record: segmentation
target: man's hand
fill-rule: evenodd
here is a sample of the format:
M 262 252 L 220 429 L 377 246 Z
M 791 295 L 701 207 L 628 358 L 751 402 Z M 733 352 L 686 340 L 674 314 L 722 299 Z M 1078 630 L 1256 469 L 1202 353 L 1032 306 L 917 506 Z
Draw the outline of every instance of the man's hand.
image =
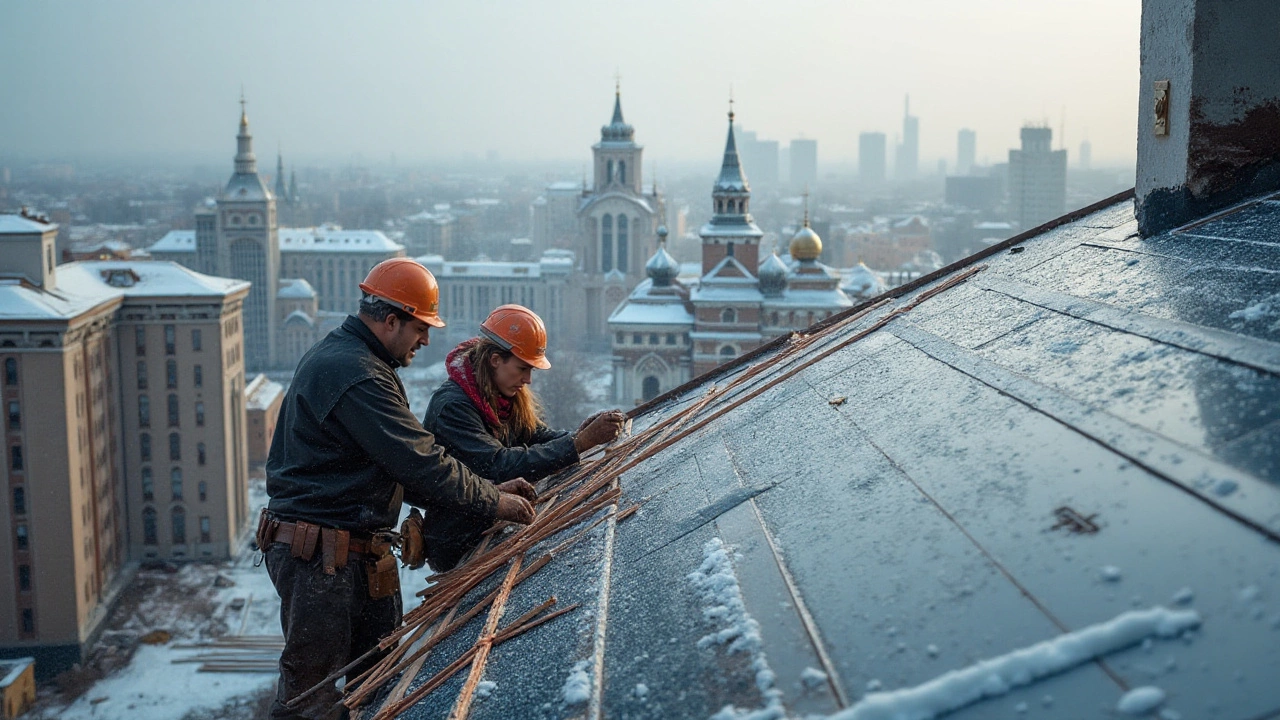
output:
M 517 494 L 505 492 L 500 492 L 496 519 L 522 524 L 528 524 L 534 520 L 534 509 L 530 502 Z
M 625 414 L 620 410 L 611 410 L 598 413 L 587 418 L 580 427 L 575 437 L 574 444 L 577 452 L 582 453 L 597 445 L 611 441 L 618 436 L 625 421 Z
M 536 501 L 537 497 L 537 492 L 533 485 L 521 478 L 518 478 L 495 485 L 501 492 L 514 494 L 524 498 L 531 503 Z

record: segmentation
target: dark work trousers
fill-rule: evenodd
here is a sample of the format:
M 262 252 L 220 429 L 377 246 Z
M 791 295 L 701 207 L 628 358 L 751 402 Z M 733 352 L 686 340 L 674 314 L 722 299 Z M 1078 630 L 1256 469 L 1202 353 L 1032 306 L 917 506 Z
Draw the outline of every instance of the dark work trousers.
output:
M 281 599 L 281 624 L 285 640 L 276 699 L 271 708 L 272 719 L 298 718 L 315 719 L 346 718 L 345 710 L 332 710 L 342 696 L 335 686 L 330 686 L 314 693 L 295 708 L 286 709 L 285 702 L 308 690 L 376 645 L 381 638 L 400 625 L 402 613 L 402 601 L 399 593 L 380 599 L 369 598 L 366 565 L 374 560 L 369 556 L 352 553 L 346 566 L 329 575 L 324 572 L 320 551 L 309 561 L 294 558 L 288 545 L 274 542 L 266 554 L 267 569 Z M 347 673 L 347 680 L 353 679 L 383 656 L 379 653 Z

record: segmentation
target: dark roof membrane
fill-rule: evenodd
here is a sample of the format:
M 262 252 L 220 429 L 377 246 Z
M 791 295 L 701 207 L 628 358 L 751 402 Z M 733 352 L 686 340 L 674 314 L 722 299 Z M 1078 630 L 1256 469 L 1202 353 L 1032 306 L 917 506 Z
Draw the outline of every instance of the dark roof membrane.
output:
M 629 520 L 602 523 L 513 590 L 503 618 L 514 618 L 550 597 L 581 608 L 492 649 L 482 676 L 497 685 L 470 706 L 473 718 L 542 717 L 707 718 L 731 705 L 741 711 L 771 708 L 792 718 L 848 711 L 873 690 L 918 688 L 936 677 L 1156 605 L 1199 612 L 1202 628 L 1179 639 L 1155 638 L 962 707 L 947 718 L 1011 716 L 1023 702 L 1036 718 L 1110 718 L 1126 690 L 1154 684 L 1167 692 L 1166 707 L 1186 717 L 1255 718 L 1280 712 L 1280 544 L 1280 236 L 1280 201 L 1265 198 L 1192 227 L 1141 240 L 1127 196 L 1026 234 L 776 343 L 638 409 L 633 430 L 648 442 L 626 449 L 619 508 L 644 504 Z M 475 643 L 484 614 L 435 648 L 418 674 L 425 680 Z M 468 674 L 463 670 L 403 715 L 434 719 L 448 715 Z M 584 702 L 566 702 L 579 662 Z M 496 571 L 471 597 L 496 587 L 504 574 Z M 570 529 L 527 554 L 531 558 L 573 533 Z

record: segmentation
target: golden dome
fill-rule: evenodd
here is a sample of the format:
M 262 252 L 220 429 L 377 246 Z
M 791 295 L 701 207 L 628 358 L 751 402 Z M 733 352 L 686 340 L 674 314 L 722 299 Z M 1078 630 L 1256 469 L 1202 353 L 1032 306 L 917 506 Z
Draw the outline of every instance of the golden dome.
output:
M 789 246 L 789 252 L 792 259 L 800 261 L 815 260 L 820 256 L 822 249 L 822 242 L 818 234 L 806 224 L 792 239 Z

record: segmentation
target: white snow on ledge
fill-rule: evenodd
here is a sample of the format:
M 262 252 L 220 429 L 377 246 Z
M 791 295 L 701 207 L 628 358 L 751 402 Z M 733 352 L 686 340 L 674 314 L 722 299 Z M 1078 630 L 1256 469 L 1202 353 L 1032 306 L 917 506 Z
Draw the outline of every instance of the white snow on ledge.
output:
M 1109 621 L 1094 625 L 945 674 L 918 686 L 889 692 L 868 694 L 854 706 L 830 716 L 828 720 L 930 720 L 983 699 L 1003 695 L 1016 688 L 1136 644 L 1151 636 L 1171 638 L 1200 625 L 1200 615 L 1192 610 L 1174 611 L 1159 606 L 1144 610 L 1127 612 Z

